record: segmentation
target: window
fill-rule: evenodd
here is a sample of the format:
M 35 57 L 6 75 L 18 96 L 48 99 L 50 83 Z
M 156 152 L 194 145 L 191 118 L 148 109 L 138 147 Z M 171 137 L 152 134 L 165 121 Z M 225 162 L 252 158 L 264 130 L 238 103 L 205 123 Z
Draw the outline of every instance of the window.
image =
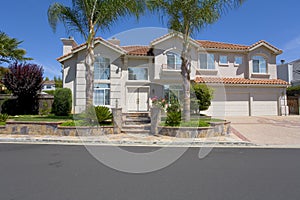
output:
M 253 73 L 267 73 L 267 64 L 265 58 L 261 56 L 255 56 L 252 58 L 253 66 Z
M 128 80 L 148 80 L 148 69 L 146 68 L 128 68 Z
M 94 87 L 94 104 L 95 106 L 104 105 L 110 105 L 110 84 L 95 84 Z
M 220 56 L 220 60 L 219 61 L 220 65 L 228 65 L 228 57 L 226 56 Z
M 179 55 L 178 55 L 174 53 L 170 52 L 168 53 L 167 54 L 167 69 L 181 70 L 181 67 L 182 61 Z
M 200 69 L 215 69 L 214 56 L 214 54 L 201 54 L 199 55 L 200 63 Z
M 110 60 L 107 58 L 100 57 L 96 57 L 95 59 L 94 70 L 94 80 L 109 80 L 110 78 Z
M 173 101 L 175 100 L 176 101 L 183 102 L 184 97 L 184 93 L 183 90 L 182 85 L 165 85 L 164 88 L 164 97 L 169 104 Z
M 243 64 L 243 57 L 238 56 L 236 57 L 235 58 L 235 62 L 234 63 L 235 65 L 239 65 Z

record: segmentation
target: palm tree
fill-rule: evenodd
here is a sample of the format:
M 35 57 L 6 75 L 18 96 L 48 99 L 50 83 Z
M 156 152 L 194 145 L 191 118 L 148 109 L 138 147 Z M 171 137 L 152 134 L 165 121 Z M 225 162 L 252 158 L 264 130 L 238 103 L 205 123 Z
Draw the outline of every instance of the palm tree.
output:
M 17 61 L 32 60 L 33 59 L 24 57 L 26 53 L 27 52 L 23 49 L 21 49 L 18 47 L 22 42 L 23 41 L 19 41 L 15 38 L 11 38 L 6 34 L 5 33 L 0 31 L 0 63 L 9 63 L 9 62 L 14 60 Z
M 147 0 L 147 6 L 151 11 L 161 13 L 162 17 L 167 14 L 168 28 L 176 32 L 181 34 L 183 38 L 183 43 L 181 55 L 182 64 L 181 65 L 181 73 L 183 81 L 184 96 L 184 100 L 183 117 L 184 121 L 190 121 L 190 76 L 191 60 L 189 52 L 190 46 L 190 36 L 198 32 L 207 25 L 212 24 L 218 20 L 227 10 L 240 6 L 245 0 Z
M 138 18 L 139 14 L 144 11 L 144 0 L 72 0 L 72 7 L 65 6 L 59 3 L 54 3 L 49 7 L 48 12 L 48 21 L 54 32 L 56 31 L 57 23 L 59 22 L 63 23 L 64 27 L 66 28 L 67 32 L 79 32 L 83 36 L 86 41 L 87 48 L 87 52 L 85 61 L 86 73 L 86 108 L 93 105 L 93 89 L 94 85 L 93 76 L 93 68 L 95 60 L 94 55 L 94 41 L 96 33 L 100 30 L 108 29 L 121 17 L 132 15 L 134 15 Z

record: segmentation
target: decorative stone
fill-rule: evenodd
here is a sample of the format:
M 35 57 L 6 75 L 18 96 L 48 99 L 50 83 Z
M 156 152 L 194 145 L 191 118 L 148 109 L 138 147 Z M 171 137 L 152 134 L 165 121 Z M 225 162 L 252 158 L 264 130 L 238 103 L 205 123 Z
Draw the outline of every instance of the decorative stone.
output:
M 158 106 L 154 106 L 152 107 L 150 112 L 152 113 L 150 115 L 151 119 L 151 134 L 155 135 L 158 134 L 158 128 L 161 122 L 161 108 L 157 107 Z
M 123 123 L 122 118 L 122 108 L 112 108 L 113 120 L 114 134 L 121 134 L 122 124 Z

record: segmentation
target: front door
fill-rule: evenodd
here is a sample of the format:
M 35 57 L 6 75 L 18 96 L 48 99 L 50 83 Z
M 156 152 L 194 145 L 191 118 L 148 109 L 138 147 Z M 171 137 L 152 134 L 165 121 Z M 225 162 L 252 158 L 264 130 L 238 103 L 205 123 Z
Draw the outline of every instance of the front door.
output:
M 128 99 L 127 102 L 128 111 L 131 112 L 145 112 L 149 111 L 149 88 L 133 88 L 129 87 L 128 89 L 127 98 Z

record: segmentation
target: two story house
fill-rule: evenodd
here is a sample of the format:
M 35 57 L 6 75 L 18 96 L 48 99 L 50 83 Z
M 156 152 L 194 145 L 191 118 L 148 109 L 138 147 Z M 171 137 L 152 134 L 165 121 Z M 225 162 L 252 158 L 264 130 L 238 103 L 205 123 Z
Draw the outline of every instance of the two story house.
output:
M 277 79 L 276 64 L 276 56 L 283 52 L 265 41 L 260 41 L 250 46 L 190 39 L 191 80 L 200 83 L 205 83 L 214 89 L 214 98 L 211 106 L 205 113 L 212 116 L 250 116 L 273 115 L 286 115 L 288 111 L 286 100 L 286 94 L 287 82 Z M 98 37 L 95 42 L 94 89 L 94 104 L 121 108 L 124 113 L 133 112 L 149 112 L 152 97 L 164 97 L 168 99 L 172 94 L 180 98 L 183 94 L 180 70 L 181 62 L 180 56 L 182 47 L 182 35 L 170 33 L 150 42 L 149 46 L 121 46 L 118 39 L 106 40 Z M 86 85 L 84 61 L 86 54 L 86 44 L 77 45 L 73 38 L 62 39 L 64 55 L 57 60 L 63 65 L 63 86 L 72 90 L 73 96 L 73 113 L 81 113 L 85 108 L 86 97 L 85 92 Z

